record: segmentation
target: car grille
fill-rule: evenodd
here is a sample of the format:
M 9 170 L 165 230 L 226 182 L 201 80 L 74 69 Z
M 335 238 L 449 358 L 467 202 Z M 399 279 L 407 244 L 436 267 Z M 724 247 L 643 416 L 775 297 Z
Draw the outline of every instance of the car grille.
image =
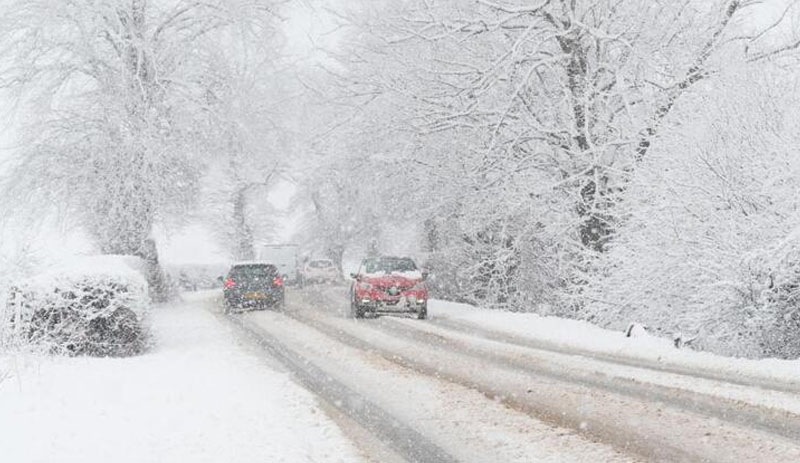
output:
M 398 296 L 402 293 L 412 288 L 410 287 L 391 286 L 393 287 L 383 288 L 383 290 L 387 295 L 392 296 Z

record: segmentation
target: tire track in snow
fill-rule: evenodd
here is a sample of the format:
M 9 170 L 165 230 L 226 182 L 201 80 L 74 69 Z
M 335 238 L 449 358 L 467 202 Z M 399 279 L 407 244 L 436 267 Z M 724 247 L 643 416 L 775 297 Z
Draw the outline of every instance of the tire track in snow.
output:
M 787 395 L 800 395 L 800 384 L 794 382 L 723 371 L 718 371 L 674 364 L 660 364 L 634 357 L 609 353 L 589 351 L 580 347 L 562 346 L 551 342 L 528 338 L 503 331 L 484 328 L 469 322 L 444 318 L 431 318 L 425 324 L 402 322 L 403 318 L 380 317 L 381 323 L 401 323 L 406 330 L 428 325 L 440 327 L 443 332 L 502 344 L 556 355 L 578 357 L 593 362 L 636 369 L 646 373 L 671 375 L 688 379 L 722 383 L 726 386 L 739 386 L 743 388 L 756 388 L 765 392 Z M 750 414 L 752 419 L 739 419 L 744 423 L 758 423 L 765 430 L 800 440 L 800 414 L 742 400 L 729 399 L 717 394 L 707 394 L 687 388 L 678 388 L 655 384 L 654 387 L 661 387 L 663 392 L 676 391 L 680 393 L 685 391 L 687 395 L 698 394 L 700 402 L 714 401 L 718 398 L 736 408 L 739 404 L 753 407 L 758 412 Z M 330 292 L 341 292 L 341 288 L 327 287 L 317 287 L 318 294 L 330 299 Z M 618 378 L 618 381 L 646 385 L 650 383 L 632 378 Z M 342 316 L 347 316 L 345 311 L 340 308 L 330 306 L 326 309 Z M 710 413 L 716 408 L 719 416 L 726 415 L 726 411 L 712 405 L 706 407 Z M 775 424 L 776 420 L 780 422 L 791 421 L 791 425 Z M 705 406 L 701 403 L 697 407 Z
M 531 352 L 520 355 L 498 352 L 493 352 L 440 332 L 429 332 L 394 319 L 384 318 L 375 325 L 388 333 L 400 334 L 408 339 L 429 344 L 437 344 L 452 351 L 468 352 L 472 356 L 497 364 L 504 364 L 516 369 L 527 371 L 533 374 L 548 376 L 556 380 L 583 385 L 595 389 L 601 389 L 652 402 L 657 401 L 734 424 L 756 429 L 800 442 L 800 416 L 788 411 L 751 404 L 741 401 L 688 390 L 640 381 L 632 378 L 624 378 L 605 375 L 601 368 L 593 370 L 576 372 L 559 366 L 557 361 L 548 365 L 549 361 L 544 356 L 548 351 L 536 352 L 535 348 L 528 348 Z
M 417 431 L 397 419 L 374 403 L 368 400 L 342 383 L 332 378 L 311 362 L 287 347 L 276 338 L 258 327 L 255 323 L 249 322 L 242 317 L 229 315 L 225 317 L 234 326 L 253 340 L 270 355 L 279 361 L 294 374 L 300 384 L 323 399 L 364 428 L 370 430 L 382 441 L 386 443 L 408 462 L 420 462 L 455 463 L 457 460 Z

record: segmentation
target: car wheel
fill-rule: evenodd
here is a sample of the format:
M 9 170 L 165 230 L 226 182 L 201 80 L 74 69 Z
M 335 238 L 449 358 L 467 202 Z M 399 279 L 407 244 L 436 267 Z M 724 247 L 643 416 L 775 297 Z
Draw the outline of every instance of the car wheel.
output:
M 283 297 L 277 302 L 273 305 L 273 308 L 277 311 L 283 311 L 285 308 L 285 297 Z
M 363 308 L 353 301 L 351 301 L 351 317 L 357 319 L 364 318 L 365 314 L 365 312 L 364 308 Z
M 233 308 L 231 303 L 227 298 L 224 302 L 224 305 L 223 310 L 224 314 L 230 314 L 233 312 Z
M 423 305 L 418 309 L 417 316 L 418 319 L 423 320 L 427 318 L 427 304 Z

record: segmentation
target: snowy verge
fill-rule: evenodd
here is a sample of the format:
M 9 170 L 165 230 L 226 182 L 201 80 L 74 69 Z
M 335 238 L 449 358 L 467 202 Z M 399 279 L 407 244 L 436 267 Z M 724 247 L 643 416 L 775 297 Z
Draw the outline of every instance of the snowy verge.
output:
M 156 347 L 142 356 L 126 358 L 0 356 L 0 435 L 2 439 L 2 460 L 19 463 L 49 461 L 91 463 L 98 462 L 265 462 L 359 462 L 355 450 L 332 421 L 318 408 L 313 397 L 293 382 L 288 374 L 277 371 L 243 345 L 199 301 L 155 309 L 152 318 Z
M 724 374 L 793 383 L 800 389 L 800 360 L 761 359 L 756 360 L 728 357 L 685 349 L 676 349 L 671 341 L 640 332 L 637 336 L 626 337 L 624 333 L 601 328 L 588 322 L 533 314 L 481 309 L 471 305 L 432 299 L 429 303 L 429 315 L 433 318 L 448 319 L 484 329 L 496 331 L 535 341 L 547 343 L 557 347 L 640 360 L 659 365 L 672 366 L 707 371 L 711 370 Z

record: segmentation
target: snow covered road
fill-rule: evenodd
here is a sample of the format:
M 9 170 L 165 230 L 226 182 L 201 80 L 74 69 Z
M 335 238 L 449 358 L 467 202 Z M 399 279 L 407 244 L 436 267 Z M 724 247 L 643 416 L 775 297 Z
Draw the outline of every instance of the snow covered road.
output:
M 436 319 L 428 322 L 391 317 L 355 321 L 348 319 L 345 292 L 342 288 L 315 287 L 293 294 L 286 314 L 252 312 L 237 318 L 263 331 L 326 372 L 334 380 L 343 383 L 405 424 L 414 426 L 434 444 L 460 461 L 530 461 L 532 454 L 539 460 L 605 461 L 632 458 L 675 461 L 741 461 L 752 457 L 775 461 L 798 461 L 798 395 L 651 369 L 527 347 L 517 342 L 506 343 L 440 325 Z M 440 391 L 421 400 L 416 391 Z M 503 435 L 500 446 L 492 438 Z M 558 439 L 542 437 L 557 435 Z
M 592 442 L 567 429 L 552 426 L 532 419 L 524 413 L 510 409 L 500 401 L 489 400 L 479 391 L 443 379 L 421 374 L 400 364 L 365 345 L 354 347 L 333 336 L 328 336 L 296 317 L 304 311 L 296 299 L 289 303 L 291 316 L 273 312 L 254 312 L 232 317 L 267 337 L 267 345 L 276 342 L 303 360 L 295 363 L 301 376 L 305 376 L 309 365 L 327 377 L 326 383 L 346 388 L 361 397 L 335 404 L 345 413 L 351 416 L 362 426 L 384 438 L 403 460 L 419 462 L 459 461 L 464 462 L 527 462 L 534 461 L 569 462 L 598 461 L 623 462 L 636 460 L 604 444 Z M 327 396 L 329 391 L 312 385 L 321 396 Z M 411 428 L 417 436 L 408 436 L 406 428 Z M 376 423 L 373 417 L 376 412 L 382 418 Z

